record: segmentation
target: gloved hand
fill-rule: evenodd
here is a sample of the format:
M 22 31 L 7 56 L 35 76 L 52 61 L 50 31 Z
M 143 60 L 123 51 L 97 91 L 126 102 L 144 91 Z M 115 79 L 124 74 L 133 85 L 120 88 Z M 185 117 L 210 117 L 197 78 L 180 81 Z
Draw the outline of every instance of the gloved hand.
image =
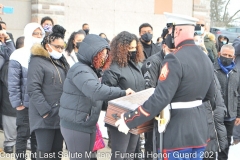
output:
M 124 119 L 123 115 L 125 114 L 121 114 L 121 118 L 115 122 L 115 126 L 117 126 L 119 131 L 125 133 L 123 134 L 127 134 L 130 129 L 129 129 L 124 120 Z

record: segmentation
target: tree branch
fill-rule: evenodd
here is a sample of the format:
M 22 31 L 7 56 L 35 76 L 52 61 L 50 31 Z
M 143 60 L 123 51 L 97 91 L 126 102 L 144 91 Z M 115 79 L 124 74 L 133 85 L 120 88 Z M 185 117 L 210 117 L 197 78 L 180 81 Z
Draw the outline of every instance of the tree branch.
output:
M 229 18 L 228 23 L 232 21 L 231 20 L 240 12 L 240 10 L 237 11 Z
M 223 17 L 223 21 L 225 21 L 226 11 L 227 11 L 227 7 L 230 1 L 231 0 L 228 0 L 227 4 L 225 6 Z

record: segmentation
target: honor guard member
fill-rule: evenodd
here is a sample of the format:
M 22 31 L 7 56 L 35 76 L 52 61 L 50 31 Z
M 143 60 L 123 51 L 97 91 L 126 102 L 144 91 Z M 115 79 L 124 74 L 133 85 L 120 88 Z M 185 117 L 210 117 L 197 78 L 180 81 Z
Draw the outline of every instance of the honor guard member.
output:
M 168 160 L 182 159 L 183 157 L 191 159 L 192 157 L 196 160 L 200 160 L 204 158 L 204 152 L 208 139 L 208 124 L 204 106 L 203 106 L 202 102 L 210 100 L 214 95 L 213 67 L 210 60 L 195 44 L 193 40 L 194 28 L 198 19 L 181 15 L 169 13 L 164 13 L 168 20 L 170 18 L 174 25 L 173 27 L 174 31 L 174 42 L 177 49 L 173 54 L 169 54 L 165 57 L 159 78 L 159 80 L 154 93 L 142 106 L 140 106 L 135 110 L 122 114 L 120 119 L 115 124 L 121 132 L 127 134 L 129 130 L 138 126 L 152 119 L 156 116 L 168 105 L 171 113 L 171 119 L 167 126 L 163 136 L 163 151 L 164 155 L 167 155 Z
M 164 58 L 167 54 L 174 52 L 174 50 L 176 49 L 172 48 L 172 36 L 171 38 L 172 30 L 170 34 L 169 29 L 165 28 L 167 29 L 163 29 L 163 32 L 161 37 L 163 37 L 162 46 L 162 47 L 161 51 L 151 56 L 145 61 L 144 60 L 143 65 L 141 68 L 145 81 L 145 88 L 156 88 L 161 70 Z M 151 131 L 145 133 L 145 145 L 144 143 L 145 151 L 145 160 L 149 160 L 152 159 L 151 153 L 153 153 L 156 147 L 156 144 L 152 142 L 156 141 L 156 134 Z M 159 146 L 158 142 L 160 141 L 157 141 L 157 146 Z M 168 24 L 167 22 L 167 28 L 168 26 L 169 22 Z

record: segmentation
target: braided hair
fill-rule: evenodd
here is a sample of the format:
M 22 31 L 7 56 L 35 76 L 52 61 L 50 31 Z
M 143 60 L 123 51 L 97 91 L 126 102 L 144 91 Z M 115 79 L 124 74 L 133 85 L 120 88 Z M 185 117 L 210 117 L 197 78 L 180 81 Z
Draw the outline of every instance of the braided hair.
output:
M 65 34 L 66 30 L 66 29 L 59 25 L 55 25 L 52 29 L 52 33 L 47 36 L 45 36 L 42 42 L 42 46 L 43 46 L 45 50 L 46 48 L 45 49 L 46 44 L 49 44 L 55 40 L 60 38 L 63 39 L 64 39 Z

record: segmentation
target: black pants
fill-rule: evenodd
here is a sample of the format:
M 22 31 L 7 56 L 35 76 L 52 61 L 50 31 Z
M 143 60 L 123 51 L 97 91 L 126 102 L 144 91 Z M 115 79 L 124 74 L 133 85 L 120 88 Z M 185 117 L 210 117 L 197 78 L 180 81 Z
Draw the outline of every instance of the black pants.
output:
M 57 160 L 61 160 L 62 151 L 63 145 L 63 137 L 61 133 L 60 129 L 38 129 L 36 130 L 35 131 L 36 137 L 38 146 L 37 147 L 38 152 L 37 153 L 37 160 L 48 160 L 52 159 Z M 48 158 L 44 158 L 44 154 L 50 155 L 49 156 Z
M 144 144 L 145 148 L 145 160 L 152 160 L 152 156 L 150 157 L 148 157 L 148 155 L 152 155 L 153 153 L 153 131 L 148 132 L 144 133 L 145 139 L 145 146 Z M 158 131 L 157 134 L 159 134 Z
M 227 131 L 228 147 L 224 150 L 222 150 L 222 151 L 218 153 L 218 160 L 227 160 L 228 158 L 229 147 L 231 144 L 231 137 L 233 133 L 233 129 L 235 121 L 235 120 L 231 121 L 224 121 L 224 125 L 225 125 Z
M 138 142 L 139 136 L 140 135 L 136 135 L 129 133 L 127 135 L 121 132 L 119 132 L 117 128 L 113 127 L 109 127 L 109 132 L 110 130 L 111 135 L 112 155 L 111 160 L 131 160 L 135 158 L 126 157 L 127 154 L 123 154 L 126 153 L 135 153 L 135 150 Z
M 30 137 L 31 145 L 31 158 L 32 160 L 36 160 L 36 150 L 37 144 L 35 134 L 33 131 L 31 135 L 30 136 L 29 119 L 28 112 L 28 108 L 24 108 L 23 110 L 17 110 L 16 114 L 17 116 L 16 120 L 17 130 L 16 147 L 16 159 L 19 160 L 25 160 L 26 151 L 27 147 L 27 141 Z
M 67 145 L 68 150 L 70 153 L 70 160 L 90 160 L 90 152 L 92 151 L 96 137 L 96 132 L 92 133 L 93 134 L 81 132 L 61 127 L 61 132 Z

